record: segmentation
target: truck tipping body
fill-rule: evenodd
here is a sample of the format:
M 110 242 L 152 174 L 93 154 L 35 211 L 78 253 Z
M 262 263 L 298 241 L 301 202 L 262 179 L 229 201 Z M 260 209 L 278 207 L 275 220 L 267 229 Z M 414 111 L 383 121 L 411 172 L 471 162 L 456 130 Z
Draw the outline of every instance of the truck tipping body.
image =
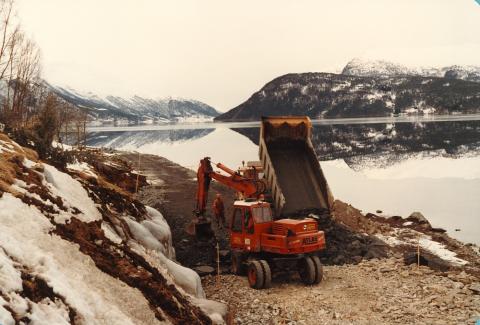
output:
M 330 214 L 333 202 L 333 197 L 316 155 L 310 138 L 312 125 L 309 117 L 296 117 L 262 117 L 259 144 L 259 154 L 268 187 L 270 189 L 276 218 L 287 217 L 293 217 L 306 211 L 314 211 L 321 214 Z

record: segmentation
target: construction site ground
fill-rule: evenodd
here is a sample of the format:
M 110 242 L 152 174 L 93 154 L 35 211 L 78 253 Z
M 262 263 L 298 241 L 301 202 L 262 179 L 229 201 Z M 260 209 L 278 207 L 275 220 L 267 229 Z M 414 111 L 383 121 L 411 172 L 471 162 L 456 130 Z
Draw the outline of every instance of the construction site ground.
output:
M 480 296 L 470 289 L 475 287 L 476 278 L 463 273 L 442 273 L 436 272 L 425 266 L 403 265 L 403 259 L 390 258 L 362 262 L 356 265 L 324 266 L 324 281 L 317 286 L 305 287 L 296 276 L 284 277 L 273 282 L 272 288 L 263 290 L 249 288 L 247 278 L 231 275 L 209 276 L 202 279 L 208 298 L 226 303 L 232 311 L 235 324 L 422 324 L 474 324 L 480 317 Z
M 181 264 L 190 267 L 215 264 L 216 246 L 215 241 L 199 242 L 187 232 L 187 228 L 191 223 L 195 206 L 195 196 L 197 188 L 196 175 L 192 170 L 187 169 L 164 158 L 154 155 L 142 154 L 139 160 L 139 155 L 135 153 L 120 152 L 120 157 L 130 163 L 135 170 L 146 176 L 150 185 L 142 187 L 137 197 L 142 203 L 160 210 L 170 225 L 177 259 Z M 220 193 L 225 201 L 225 216 L 230 215 L 231 209 L 228 203 L 234 201 L 234 193 L 229 189 L 216 183 L 212 183 L 208 201 L 210 209 L 216 193 Z M 213 226 L 217 234 L 222 249 L 228 249 L 225 229 L 217 229 L 214 219 Z
M 222 265 L 220 278 L 210 275 L 202 278 L 207 298 L 228 303 L 233 324 L 391 324 L 474 324 L 475 320 L 480 318 L 480 259 L 478 247 L 454 240 L 440 229 L 432 228 L 427 220 L 420 218 L 406 219 L 376 215 L 364 215 L 350 205 L 336 200 L 333 220 L 323 220 L 319 225 L 327 233 L 327 249 L 322 255 L 325 277 L 320 286 L 306 287 L 299 280 L 296 274 L 285 274 L 275 278 L 271 289 L 257 290 L 249 288 L 246 278 L 229 274 L 228 257 Z M 129 162 L 135 170 L 146 176 L 150 185 L 144 186 L 137 196 L 141 201 L 160 210 L 170 225 L 173 235 L 173 243 L 180 263 L 193 268 L 203 265 L 215 266 L 215 241 L 200 243 L 185 231 L 192 219 L 197 185 L 195 173 L 164 158 L 153 155 L 139 155 L 135 153 L 118 153 L 121 158 Z M 404 244 L 412 241 L 412 235 L 428 237 L 457 254 L 456 256 L 468 262 L 466 266 L 454 266 L 422 250 L 421 264 L 427 264 L 431 267 L 404 264 L 408 255 L 411 263 L 418 259 L 412 254 L 413 246 Z M 231 190 L 214 182 L 208 198 L 211 203 L 216 193 L 221 193 L 225 200 L 227 220 L 231 212 L 229 205 L 233 202 L 234 195 Z M 227 232 L 219 229 L 213 224 L 222 249 L 228 249 Z M 389 245 L 378 238 L 402 242 L 401 246 Z

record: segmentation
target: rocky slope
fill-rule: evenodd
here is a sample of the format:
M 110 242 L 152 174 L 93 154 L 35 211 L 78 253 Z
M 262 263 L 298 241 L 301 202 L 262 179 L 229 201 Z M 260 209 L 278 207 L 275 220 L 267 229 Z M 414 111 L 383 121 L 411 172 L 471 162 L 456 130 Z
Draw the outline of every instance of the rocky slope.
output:
M 124 98 L 116 96 L 107 96 L 103 97 L 90 93 L 84 94 L 72 89 L 53 86 L 45 82 L 45 87 L 50 90 L 69 103 L 88 110 L 89 115 L 98 123 L 130 124 L 135 123 L 171 122 L 180 121 L 199 121 L 210 120 L 220 114 L 214 108 L 202 102 L 190 99 L 174 98 L 155 99 L 138 96 L 134 96 L 130 98 Z
M 44 323 L 57 324 L 199 324 L 223 323 L 224 305 L 206 300 L 198 275 L 193 271 L 176 263 L 170 229 L 160 212 L 137 201 L 133 193 L 137 187 L 145 184 L 145 178 L 132 173 L 131 168 L 121 161 L 96 151 L 71 152 L 67 155 L 76 159 L 65 166 L 60 159 L 53 165 L 40 161 L 33 150 L 22 147 L 0 133 L 0 277 L 0 324 Z
M 387 76 L 391 77 L 396 76 L 412 76 L 435 77 L 451 79 L 457 79 L 476 82 L 480 82 L 480 67 L 476 66 L 462 66 L 456 65 L 438 68 L 430 67 L 418 68 L 414 68 L 386 61 L 378 60 L 365 60 L 356 58 L 347 63 L 341 73 L 345 75 L 378 77 L 383 76 Z

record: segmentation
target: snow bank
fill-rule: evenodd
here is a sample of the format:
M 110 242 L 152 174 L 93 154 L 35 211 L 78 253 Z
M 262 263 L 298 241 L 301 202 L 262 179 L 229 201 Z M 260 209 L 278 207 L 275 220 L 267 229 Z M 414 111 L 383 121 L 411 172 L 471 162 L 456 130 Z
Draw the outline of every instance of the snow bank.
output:
M 21 273 L 14 267 L 13 263 L 14 263 L 11 259 L 7 257 L 4 250 L 0 247 L 0 289 L 8 291 L 22 291 L 22 284 Z
M 3 295 L 9 298 L 9 303 L 1 302 L 3 306 L 7 305 L 21 316 L 25 315 L 39 323 L 58 324 L 63 324 L 62 319 L 65 314 L 66 306 L 59 301 L 53 302 L 45 299 L 37 303 L 28 300 L 15 293 L 14 289 L 19 286 L 18 273 L 13 272 L 11 266 L 16 266 L 10 261 L 5 261 L 6 258 L 16 261 L 31 274 L 44 279 L 57 295 L 64 297 L 66 303 L 77 311 L 80 323 L 89 324 L 136 324 L 140 323 L 151 324 L 158 323 L 146 300 L 141 292 L 110 276 L 97 269 L 92 260 L 78 250 L 78 246 L 49 233 L 53 227 L 37 208 L 26 205 L 20 200 L 5 192 L 0 199 L 0 247 L 3 252 L 2 257 L 2 270 L 2 279 L 9 279 L 9 287 L 5 286 L 0 287 Z M 6 324 L 11 323 L 3 308 L 0 311 L 0 319 Z
M 225 304 L 210 300 L 204 299 L 192 298 L 192 302 L 199 307 L 211 318 L 214 324 L 224 324 L 224 317 L 227 313 L 227 307 Z
M 2 306 L 4 306 L 8 303 L 0 296 L 0 324 L 5 325 L 15 325 L 15 322 L 12 316 L 8 310 L 7 310 Z
M 100 271 L 90 257 L 79 251 L 78 245 L 65 240 L 51 232 L 55 229 L 55 223 L 64 223 L 73 216 L 83 222 L 102 220 L 101 227 L 106 237 L 119 245 L 126 239 L 124 232 L 117 233 L 111 224 L 103 219 L 96 205 L 80 182 L 50 165 L 38 163 L 25 159 L 23 163 L 26 168 L 33 168 L 37 165 L 43 165 L 43 168 L 35 168 L 34 172 L 42 177 L 43 190 L 55 197 L 61 198 L 66 211 L 54 202 L 42 199 L 40 195 L 29 192 L 32 185 L 28 185 L 24 180 L 16 179 L 12 187 L 19 193 L 28 197 L 32 197 L 53 209 L 54 222 L 45 217 L 35 205 L 28 205 L 9 193 L 3 193 L 0 199 L 0 325 L 15 324 L 11 312 L 20 317 L 28 317 L 32 324 L 70 324 L 70 310 L 76 310 L 78 324 L 152 324 L 159 323 L 150 307 L 149 303 L 140 291 L 129 286 L 123 282 Z M 175 262 L 175 251 L 173 247 L 170 227 L 160 212 L 150 207 L 146 207 L 146 219 L 139 222 L 133 218 L 127 216 L 123 217 L 133 237 L 128 243 L 135 251 L 145 257 L 148 263 L 157 268 L 165 277 L 169 283 L 173 284 L 217 323 L 224 324 L 223 317 L 226 313 L 226 305 L 206 300 L 199 275 L 194 271 Z M 34 303 L 20 294 L 23 289 L 22 271 L 46 282 L 53 290 L 57 298 L 46 298 Z M 87 163 L 77 163 L 66 166 L 71 170 L 83 172 L 95 177 L 93 170 Z M 2 144 L 1 148 L 8 150 L 16 144 Z
M 196 272 L 173 261 L 175 254 L 172 244 L 171 231 L 169 226 L 159 211 L 148 206 L 147 208 L 149 219 L 139 222 L 130 217 L 125 217 L 124 219 L 128 225 L 134 240 L 129 242 L 129 245 L 138 253 L 145 257 L 151 263 L 157 264 L 157 268 L 161 271 L 166 268 L 168 276 L 173 282 L 180 287 L 187 293 L 198 298 L 205 298 L 205 294 L 202 287 L 200 277 Z
M 53 195 L 61 197 L 65 206 L 72 208 L 76 208 L 83 213 L 79 215 L 75 215 L 75 217 L 84 222 L 89 222 L 103 219 L 100 213 L 97 209 L 94 203 L 80 183 L 67 174 L 60 172 L 54 167 L 47 164 L 43 164 L 44 166 L 45 185 L 50 190 Z M 62 214 L 56 222 L 64 222 L 69 219 L 70 215 Z
M 164 255 L 168 258 L 174 258 L 175 254 L 172 245 L 171 234 L 170 229 L 164 220 L 159 220 L 158 217 L 145 220 L 140 223 L 129 217 L 125 217 L 124 219 L 128 225 L 131 233 L 136 241 L 147 249 L 150 250 L 156 251 Z M 161 215 L 157 210 L 157 214 Z

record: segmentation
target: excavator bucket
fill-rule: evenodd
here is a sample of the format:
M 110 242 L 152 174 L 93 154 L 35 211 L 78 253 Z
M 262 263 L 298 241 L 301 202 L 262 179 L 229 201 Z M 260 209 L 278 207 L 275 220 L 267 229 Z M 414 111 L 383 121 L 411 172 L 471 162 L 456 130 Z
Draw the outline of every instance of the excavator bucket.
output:
M 276 217 L 285 216 L 294 216 L 303 211 L 314 211 L 321 214 L 330 214 L 333 198 L 326 180 L 322 171 L 311 140 L 312 123 L 308 117 L 294 116 L 281 116 L 279 117 L 263 117 L 261 127 L 259 143 L 259 154 L 266 180 L 271 192 Z
M 209 218 L 197 217 L 195 216 L 191 223 L 187 226 L 186 231 L 189 234 L 196 237 L 198 240 L 203 241 L 207 241 L 214 237 L 214 233 L 211 226 L 211 221 Z

